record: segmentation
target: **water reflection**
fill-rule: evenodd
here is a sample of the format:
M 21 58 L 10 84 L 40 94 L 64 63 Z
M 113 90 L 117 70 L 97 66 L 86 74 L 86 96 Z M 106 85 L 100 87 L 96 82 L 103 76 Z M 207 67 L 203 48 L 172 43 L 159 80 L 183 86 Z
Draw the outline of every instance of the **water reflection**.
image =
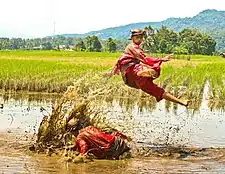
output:
M 37 155 L 31 156 L 24 153 L 22 149 L 15 151 L 15 145 L 18 149 L 18 138 L 7 140 L 1 134 L 0 145 L 1 158 L 0 163 L 1 172 L 6 173 L 33 173 L 37 172 L 44 173 L 89 173 L 128 173 L 126 174 L 135 173 L 176 173 L 181 171 L 184 173 L 199 172 L 223 172 L 225 170 L 223 162 L 225 161 L 224 157 L 225 137 L 225 119 L 223 110 L 212 110 L 208 107 L 208 100 L 206 96 L 202 96 L 202 102 L 197 109 L 190 109 L 167 102 L 163 101 L 156 103 L 152 97 L 142 97 L 135 99 L 131 97 L 127 98 L 122 98 L 116 97 L 112 98 L 105 96 L 93 102 L 95 106 L 96 110 L 106 111 L 106 121 L 116 128 L 131 136 L 133 139 L 132 147 L 139 147 L 134 150 L 139 150 L 139 155 L 142 148 L 145 152 L 156 147 L 158 151 L 162 147 L 170 147 L 184 146 L 190 149 L 194 146 L 202 148 L 207 147 L 206 153 L 202 152 L 198 154 L 198 151 L 181 160 L 174 158 L 170 159 L 165 157 L 156 158 L 154 155 L 150 158 L 134 159 L 122 161 L 98 161 L 88 164 L 74 164 L 62 162 L 60 158 L 56 157 L 49 157 Z M 9 96 L 5 95 L 1 95 L 1 99 L 4 104 L 4 108 L 0 110 L 0 116 L 1 120 L 0 127 L 0 131 L 10 130 L 7 135 L 12 135 L 13 132 L 17 133 L 23 131 L 35 132 L 45 112 L 51 112 L 51 107 L 57 97 L 43 96 L 29 96 L 28 98 L 14 95 Z M 162 151 L 156 153 L 159 157 Z M 210 152 L 210 146 L 214 148 Z M 221 149 L 214 149 L 217 147 L 221 147 Z M 45 111 L 40 109 L 45 107 Z
M 225 119 L 223 110 L 212 110 L 206 106 L 208 106 L 208 100 L 207 98 L 208 88 L 203 89 L 203 95 L 201 104 L 198 109 L 192 109 L 183 107 L 164 100 L 158 103 L 156 103 L 154 98 L 150 97 L 145 97 L 141 95 L 136 100 L 134 97 L 124 98 L 104 96 L 97 99 L 94 103 L 95 109 L 105 111 L 106 122 L 107 122 L 116 128 L 133 137 L 134 142 L 138 143 L 165 145 L 183 145 L 205 147 L 221 147 L 225 146 L 225 136 L 223 133 L 225 130 Z M 10 95 L 2 94 L 0 100 L 4 102 L 4 108 L 0 110 L 1 123 L 0 130 L 1 131 L 13 129 L 19 129 L 34 132 L 36 131 L 44 115 L 46 115 L 51 112 L 51 108 L 57 98 L 56 96 L 43 95 L 30 95 L 26 94 L 20 95 Z
M 13 101 L 11 100 L 29 103 L 30 102 L 34 102 L 38 103 L 42 102 L 43 103 L 55 101 L 58 97 L 59 99 L 61 95 L 60 94 L 56 94 L 40 93 L 0 93 L 0 103 L 7 103 L 9 101 Z
M 53 103 L 54 103 L 56 99 L 56 95 L 26 94 L 1 94 L 0 97 L 1 104 L 3 105 L 2 109 L 0 109 L 0 114 L 1 120 L 0 127 L 0 131 L 2 131 L 14 129 L 32 132 L 36 131 L 43 116 L 43 115 L 47 115 L 51 111 L 51 107 Z
M 177 145 L 204 147 L 225 147 L 225 136 L 223 133 L 225 130 L 225 121 L 224 112 L 221 110 L 212 110 L 206 106 L 209 104 L 207 99 L 203 97 L 202 102 L 198 109 L 194 108 L 194 109 L 187 108 L 173 104 L 168 102 L 162 101 L 153 105 L 149 104 L 151 101 L 140 102 L 140 100 L 133 101 L 129 106 L 124 97 L 123 100 L 113 100 L 105 102 L 104 100 L 100 100 L 96 104 L 100 110 L 105 110 L 109 111 L 107 118 L 108 123 L 131 136 L 135 142 L 140 143 L 156 145 L 170 145 L 179 146 Z

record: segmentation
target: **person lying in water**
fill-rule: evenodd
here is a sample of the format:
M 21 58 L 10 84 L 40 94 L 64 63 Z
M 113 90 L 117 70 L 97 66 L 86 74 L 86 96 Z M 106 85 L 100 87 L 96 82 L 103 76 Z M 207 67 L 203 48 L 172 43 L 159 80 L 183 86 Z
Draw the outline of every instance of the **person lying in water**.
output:
M 93 126 L 89 126 L 81 129 L 79 128 L 81 124 L 77 123 L 77 119 L 72 119 L 68 122 L 68 127 L 69 125 L 70 129 L 76 138 L 75 142 L 74 143 L 74 148 L 78 150 L 80 154 L 75 158 L 76 162 L 81 162 L 85 160 L 90 154 L 94 156 L 95 158 L 100 159 L 119 159 L 120 155 L 130 150 L 125 140 L 126 140 L 130 141 L 131 139 L 125 135 L 118 131 L 114 131 L 114 132 L 110 134 L 104 132 L 97 128 Z
M 168 92 L 167 92 L 162 88 L 156 85 L 153 81 L 160 76 L 160 65 L 164 62 L 170 61 L 173 55 L 169 55 L 163 58 L 156 58 L 146 57 L 140 46 L 143 40 L 143 36 L 145 35 L 145 30 L 137 29 L 133 29 L 135 30 L 131 30 L 131 38 L 132 42 L 127 46 L 125 50 L 121 55 L 119 59 L 111 72 L 106 75 L 110 76 L 121 73 L 123 79 L 126 85 L 133 88 L 140 89 L 149 94 L 155 97 L 157 101 L 164 99 L 186 106 L 189 104 L 189 100 L 179 99 L 174 96 Z
M 129 151 L 130 149 L 127 145 L 124 140 L 128 138 L 126 136 L 120 132 L 113 132 L 112 134 L 108 134 L 104 132 L 103 132 L 96 128 L 92 126 L 87 127 L 80 130 L 75 143 L 75 147 L 77 147 L 79 151 L 79 156 L 84 156 L 89 153 L 90 153 L 99 159 L 119 159 L 119 156 L 123 154 L 125 152 Z

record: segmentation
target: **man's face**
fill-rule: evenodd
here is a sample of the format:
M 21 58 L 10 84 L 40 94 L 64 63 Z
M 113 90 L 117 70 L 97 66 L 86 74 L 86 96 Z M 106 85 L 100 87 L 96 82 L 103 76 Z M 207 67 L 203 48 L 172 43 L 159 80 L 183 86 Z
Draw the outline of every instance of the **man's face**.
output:
M 143 35 L 136 35 L 138 36 L 134 36 L 133 35 L 132 40 L 135 44 L 140 45 L 142 43 L 143 39 Z

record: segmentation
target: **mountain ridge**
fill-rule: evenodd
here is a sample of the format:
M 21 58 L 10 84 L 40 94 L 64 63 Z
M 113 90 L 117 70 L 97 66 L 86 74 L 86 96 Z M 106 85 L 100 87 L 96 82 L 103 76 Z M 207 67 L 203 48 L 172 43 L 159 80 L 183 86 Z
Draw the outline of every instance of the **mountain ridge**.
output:
M 207 9 L 202 11 L 193 17 L 177 18 L 172 17 L 162 21 L 156 22 L 147 22 L 133 23 L 125 25 L 114 27 L 106 28 L 101 30 L 93 31 L 88 32 L 83 34 L 61 34 L 61 36 L 72 37 L 79 37 L 83 38 L 84 37 L 93 35 L 97 36 L 102 39 L 106 39 L 110 37 L 116 39 L 124 38 L 128 38 L 130 33 L 129 31 L 134 28 L 143 28 L 150 25 L 155 29 L 159 29 L 163 25 L 170 29 L 174 30 L 174 31 L 178 32 L 185 28 L 188 28 L 199 29 L 200 31 L 210 35 L 211 36 L 217 41 L 217 49 L 221 49 L 225 48 L 225 11 L 220 11 L 213 9 Z

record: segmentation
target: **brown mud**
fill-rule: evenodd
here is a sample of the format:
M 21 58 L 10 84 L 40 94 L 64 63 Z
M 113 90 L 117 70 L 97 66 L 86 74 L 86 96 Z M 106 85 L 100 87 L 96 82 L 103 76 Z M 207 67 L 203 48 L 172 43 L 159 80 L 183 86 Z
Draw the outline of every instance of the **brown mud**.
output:
M 4 101 L 4 108 L 0 110 L 1 123 L 0 124 L 0 173 L 77 173 L 82 174 L 91 173 L 95 174 L 100 173 L 122 173 L 126 174 L 137 173 L 225 173 L 225 139 L 224 135 L 225 127 L 225 123 L 224 112 L 220 110 L 211 110 L 207 108 L 207 104 L 203 102 L 198 110 L 192 109 L 188 109 L 179 106 L 167 108 L 164 102 L 147 106 L 147 101 L 140 111 L 139 105 L 132 103 L 132 106 L 121 105 L 120 101 L 112 101 L 108 102 L 95 100 L 96 110 L 102 110 L 106 113 L 104 121 L 114 127 L 132 137 L 133 140 L 131 145 L 134 158 L 121 160 L 95 160 L 91 162 L 80 164 L 69 163 L 65 161 L 63 157 L 54 154 L 50 157 L 44 154 L 38 154 L 30 152 L 28 148 L 34 141 L 34 133 L 37 133 L 41 120 L 45 114 L 42 112 L 50 113 L 53 103 L 55 103 L 55 99 L 44 101 L 29 100 L 10 97 Z
M 51 156 L 51 157 L 41 154 L 36 154 L 30 153 L 27 149 L 27 147 L 30 142 L 29 135 L 25 136 L 17 131 L 19 130 L 13 130 L 16 131 L 11 133 L 5 132 L 0 134 L 0 172 L 5 174 L 8 173 L 64 173 L 87 174 L 96 174 L 100 173 L 113 174 L 117 174 L 124 173 L 122 174 L 153 173 L 224 173 L 225 169 L 225 149 L 221 148 L 202 148 L 194 149 L 188 148 L 160 147 L 148 148 L 142 149 L 145 156 L 140 156 L 141 152 L 137 157 L 125 160 L 96 160 L 92 162 L 77 164 L 65 162 L 60 156 Z M 147 152 L 151 150 L 151 153 Z

